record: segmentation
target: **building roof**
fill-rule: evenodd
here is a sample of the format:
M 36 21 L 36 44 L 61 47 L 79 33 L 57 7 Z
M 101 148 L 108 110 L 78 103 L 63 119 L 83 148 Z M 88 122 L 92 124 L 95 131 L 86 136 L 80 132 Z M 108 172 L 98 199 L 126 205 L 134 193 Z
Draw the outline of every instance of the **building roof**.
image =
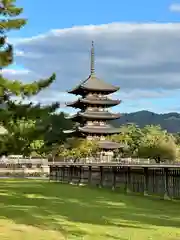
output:
M 102 111 L 103 112 L 98 111 L 100 112 L 84 111 L 86 112 L 81 112 L 83 113 L 79 112 L 79 114 L 80 116 L 86 118 L 97 119 L 99 119 L 97 120 L 102 119 L 106 120 L 113 119 L 111 120 L 116 119 L 120 118 L 120 114 L 118 113 L 116 114 L 108 112 Z
M 106 126 L 90 126 L 78 127 L 78 129 L 80 132 L 92 134 L 113 134 L 120 133 L 120 129 L 116 128 L 112 127 L 114 126 L 108 125 L 104 125 Z
M 92 41 L 91 56 L 91 72 L 88 78 L 80 83 L 79 85 L 72 89 L 73 90 L 68 91 L 68 93 L 79 95 L 83 95 L 83 92 L 87 92 L 91 91 L 98 92 L 103 92 L 112 93 L 117 91 L 118 89 L 119 91 L 119 87 L 116 87 L 110 84 L 105 82 L 101 79 L 97 78 L 95 74 L 94 61 L 94 46 Z
M 67 103 L 66 105 L 71 107 L 83 109 L 87 106 L 84 104 L 90 105 L 88 104 L 92 105 L 96 105 L 110 107 L 115 106 L 119 104 L 120 104 L 121 101 L 119 100 L 115 100 L 107 98 L 108 99 L 103 98 L 95 97 L 97 98 L 93 97 L 88 97 L 84 98 L 80 98 L 77 100 L 73 102 Z
M 73 129 L 69 130 L 64 130 L 63 132 L 66 134 L 79 136 L 83 134 L 101 134 L 99 135 L 108 134 L 116 134 L 121 132 L 122 131 L 118 128 L 116 128 L 114 127 L 109 124 L 102 126 L 87 126 L 77 127 Z
M 120 104 L 121 100 L 115 100 L 107 98 L 108 99 L 94 98 L 83 98 L 82 97 L 81 102 L 90 104 L 105 105 L 115 106 L 119 104 Z
M 75 137 L 83 137 L 83 133 L 80 132 L 77 127 L 69 130 L 63 130 L 63 133 L 66 134 L 68 135 L 66 136 Z
M 117 149 L 122 148 L 125 146 L 119 143 L 114 142 L 105 140 L 101 140 L 103 141 L 99 141 L 98 144 L 101 149 Z
M 86 112 L 79 112 L 67 118 L 70 119 L 71 119 L 75 121 L 81 120 L 83 118 L 91 119 L 96 120 L 112 120 L 120 118 L 120 114 L 119 113 L 117 114 L 116 112 L 116 114 L 108 112 L 102 112 L 98 111 L 100 112 L 84 111 Z
M 108 83 L 107 83 L 100 79 L 95 76 L 91 75 L 88 78 L 80 84 L 71 90 L 67 92 L 69 93 L 79 95 L 84 95 L 81 93 L 86 92 L 90 92 L 88 91 L 95 92 L 107 92 L 107 94 L 113 93 L 119 90 L 121 88 L 112 85 Z

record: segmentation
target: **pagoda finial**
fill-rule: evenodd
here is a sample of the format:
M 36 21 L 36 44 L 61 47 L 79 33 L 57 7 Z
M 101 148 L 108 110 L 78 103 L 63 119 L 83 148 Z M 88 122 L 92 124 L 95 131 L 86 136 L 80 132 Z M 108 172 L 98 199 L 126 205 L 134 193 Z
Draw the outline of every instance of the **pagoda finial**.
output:
M 94 41 L 92 41 L 91 52 L 91 76 L 95 74 L 95 66 L 94 53 Z

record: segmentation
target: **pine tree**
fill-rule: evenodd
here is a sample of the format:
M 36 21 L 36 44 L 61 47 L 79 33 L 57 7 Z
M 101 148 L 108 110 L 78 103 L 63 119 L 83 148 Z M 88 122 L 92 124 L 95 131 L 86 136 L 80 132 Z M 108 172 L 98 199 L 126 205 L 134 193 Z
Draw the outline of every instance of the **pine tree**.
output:
M 22 13 L 23 9 L 15 6 L 15 0 L 1 0 L 0 7 L 0 13 L 1 17 L 0 22 L 0 71 L 1 69 L 0 76 L 0 94 L 1 104 L 8 101 L 12 107 L 12 103 L 9 98 L 15 95 L 16 96 L 21 96 L 22 98 L 29 97 L 38 93 L 43 89 L 49 86 L 55 79 L 55 73 L 49 79 L 36 81 L 30 84 L 24 84 L 20 81 L 17 80 L 11 81 L 3 77 L 2 72 L 3 68 L 8 66 L 13 63 L 13 46 L 7 42 L 7 39 L 6 39 L 8 31 L 17 29 L 18 30 L 26 24 L 26 19 L 16 18 Z M 28 105 L 30 106 L 24 105 L 27 108 L 32 108 L 32 104 Z M 22 105 L 21 108 L 22 109 Z
M 23 100 L 24 98 L 33 96 L 37 94 L 42 90 L 50 85 L 55 79 L 55 73 L 47 79 L 43 79 L 26 84 L 21 81 L 17 80 L 9 80 L 3 76 L 3 68 L 7 67 L 13 63 L 13 45 L 7 41 L 7 35 L 10 30 L 19 30 L 27 23 L 26 19 L 19 18 L 19 15 L 22 13 L 23 9 L 16 6 L 16 0 L 1 0 L 0 3 L 0 58 L 0 117 L 0 122 L 6 129 L 10 129 L 9 123 L 16 122 L 22 119 L 36 119 L 55 111 L 58 107 L 58 103 L 53 104 L 50 106 L 44 107 L 42 108 L 39 104 L 35 105 L 31 103 L 27 104 L 23 104 Z M 15 96 L 20 98 L 19 102 L 16 102 L 11 99 Z
M 29 84 L 24 84 L 20 81 L 16 80 L 11 81 L 4 77 L 3 76 L 2 72 L 3 68 L 8 66 L 13 63 L 13 48 L 12 44 L 8 43 L 7 40 L 7 33 L 11 30 L 18 30 L 26 24 L 26 19 L 16 18 L 22 13 L 23 9 L 15 6 L 15 0 L 1 0 L 0 7 L 0 14 L 1 16 L 0 23 L 0 71 L 1 69 L 0 76 L 0 91 L 1 105 L 4 101 L 8 101 L 12 96 L 20 96 L 23 98 L 27 96 L 28 97 L 35 95 L 41 91 L 43 89 L 49 86 L 55 79 L 55 74 L 54 74 L 49 78 L 44 80 L 34 81 L 33 83 Z

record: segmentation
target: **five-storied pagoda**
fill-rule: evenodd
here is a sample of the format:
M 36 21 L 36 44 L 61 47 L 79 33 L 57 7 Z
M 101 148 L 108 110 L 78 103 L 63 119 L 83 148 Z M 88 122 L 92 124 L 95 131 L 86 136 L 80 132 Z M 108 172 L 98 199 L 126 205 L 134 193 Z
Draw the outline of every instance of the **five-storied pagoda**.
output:
M 73 89 L 67 92 L 69 93 L 82 96 L 77 100 L 73 102 L 65 104 L 70 107 L 82 109 L 73 116 L 67 117 L 80 124 L 74 128 L 76 129 L 69 130 L 64 132 L 78 136 L 85 137 L 89 140 L 95 139 L 99 140 L 99 147 L 103 150 L 111 150 L 116 149 L 122 147 L 121 145 L 114 142 L 109 141 L 105 140 L 105 136 L 119 133 L 121 131 L 118 129 L 113 127 L 109 122 L 111 120 L 117 119 L 121 116 L 118 114 L 112 113 L 108 111 L 108 108 L 119 104 L 121 100 L 114 100 L 107 96 L 119 90 L 119 88 L 111 85 L 96 77 L 95 71 L 94 60 L 94 45 L 92 41 L 91 56 L 91 71 L 89 77 Z

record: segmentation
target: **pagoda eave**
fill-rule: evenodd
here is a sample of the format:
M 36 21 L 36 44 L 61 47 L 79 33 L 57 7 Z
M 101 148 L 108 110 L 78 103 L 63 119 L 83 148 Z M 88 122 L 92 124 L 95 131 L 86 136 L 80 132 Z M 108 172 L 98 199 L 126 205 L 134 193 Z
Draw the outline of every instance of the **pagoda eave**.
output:
M 114 114 L 106 116 L 107 115 L 101 115 L 95 116 L 92 114 L 93 115 L 89 114 L 85 114 L 77 113 L 79 114 L 75 114 L 71 116 L 66 117 L 66 119 L 69 119 L 76 122 L 80 122 L 87 120 L 108 120 L 106 121 L 111 120 L 115 120 L 120 118 L 120 114 Z
M 63 133 L 66 134 L 68 135 L 66 136 L 73 137 L 82 137 L 85 135 L 77 129 L 72 129 L 70 130 L 64 130 Z
M 99 100 L 92 99 L 81 99 L 80 101 L 83 103 L 92 105 L 107 106 L 115 106 L 120 104 L 121 102 L 121 100 L 116 100 L 106 99 L 108 100 L 104 99 L 97 99 Z
M 86 105 L 87 104 L 91 105 L 100 106 L 106 107 L 106 108 L 115 106 L 120 104 L 121 102 L 121 100 L 110 100 L 112 99 L 105 100 L 99 99 L 101 100 L 87 99 L 79 99 L 73 102 L 66 103 L 66 106 L 69 107 L 83 109 L 85 109 Z
M 65 106 L 70 107 L 76 109 L 84 109 L 80 106 L 82 105 L 78 103 L 79 104 L 69 104 Z
M 119 143 L 114 142 L 105 140 L 102 140 L 98 142 L 98 144 L 99 148 L 104 149 L 110 150 L 124 148 L 124 145 Z
M 81 132 L 88 134 L 105 134 L 103 135 L 115 134 L 120 133 L 120 130 L 112 127 L 113 128 L 102 128 L 98 127 L 100 128 L 95 127 L 97 128 L 92 127 L 94 128 L 86 127 L 80 127 L 77 129 Z
M 82 96 L 86 93 L 90 92 L 99 93 L 111 94 L 119 90 L 121 88 L 117 87 L 113 88 L 115 89 L 111 89 L 95 88 L 89 88 L 81 86 L 78 87 L 78 88 L 70 90 L 70 91 L 67 92 L 70 94 L 78 95 L 82 95 Z
M 108 115 L 104 114 L 105 115 L 101 114 L 87 113 L 79 113 L 79 117 L 80 116 L 83 118 L 95 120 L 95 119 L 100 120 L 112 120 L 119 119 L 121 115 L 119 114 L 106 114 Z
M 81 95 L 81 91 L 78 87 L 77 89 L 74 89 L 67 91 L 68 94 Z
M 81 89 L 89 92 L 102 92 L 108 94 L 113 93 L 119 90 L 121 88 L 117 87 L 113 88 L 115 89 L 109 89 L 97 88 L 93 88 L 83 87 L 84 86 L 80 87 L 83 88 Z
M 75 114 L 74 114 L 70 116 L 69 116 L 65 118 L 73 121 L 78 122 L 82 120 L 82 117 L 78 115 L 80 114 L 77 113 Z
M 78 106 L 80 103 L 80 99 L 78 99 L 72 102 L 66 102 L 66 106 L 69 107 L 79 108 L 78 107 Z

